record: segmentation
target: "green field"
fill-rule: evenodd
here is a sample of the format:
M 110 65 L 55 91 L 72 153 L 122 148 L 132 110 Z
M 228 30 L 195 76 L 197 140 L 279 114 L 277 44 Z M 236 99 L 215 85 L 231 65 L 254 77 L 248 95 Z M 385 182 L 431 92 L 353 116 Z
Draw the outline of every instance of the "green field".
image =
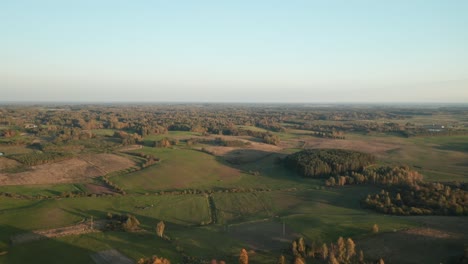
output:
M 112 136 L 116 130 L 112 129 L 92 129 L 91 132 L 96 135 L 101 136 Z

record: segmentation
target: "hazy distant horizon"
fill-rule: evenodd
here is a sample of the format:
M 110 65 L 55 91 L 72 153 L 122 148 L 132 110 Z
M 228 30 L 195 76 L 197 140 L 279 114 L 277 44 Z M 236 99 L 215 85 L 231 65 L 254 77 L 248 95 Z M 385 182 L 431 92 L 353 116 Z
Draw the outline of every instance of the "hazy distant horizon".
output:
M 330 106 L 356 106 L 387 107 L 385 106 L 410 107 L 434 107 L 455 106 L 468 107 L 468 102 L 282 102 L 278 101 L 264 102 L 258 102 L 250 101 L 252 102 L 218 101 L 0 101 L 0 106 L 13 105 L 23 105 L 28 106 L 35 105 L 39 106 L 52 105 L 56 106 L 79 105 L 133 105 L 137 106 L 140 105 L 144 106 L 153 105 L 266 105 L 264 106 L 274 105 L 307 106 L 325 107 Z
M 75 102 L 198 102 L 301 103 L 463 103 L 468 101 L 468 1 L 372 1 L 368 0 L 340 2 L 290 1 L 121 1 L 68 1 L 50 0 L 40 1 L 4 1 L 0 3 L 0 101 Z

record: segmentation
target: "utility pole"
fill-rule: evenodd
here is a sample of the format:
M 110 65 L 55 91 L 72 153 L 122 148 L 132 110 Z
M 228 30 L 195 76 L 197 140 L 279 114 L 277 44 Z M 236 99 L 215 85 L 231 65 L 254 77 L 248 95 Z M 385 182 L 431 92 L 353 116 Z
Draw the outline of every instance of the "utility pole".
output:
M 285 235 L 285 222 L 283 222 L 283 238 Z

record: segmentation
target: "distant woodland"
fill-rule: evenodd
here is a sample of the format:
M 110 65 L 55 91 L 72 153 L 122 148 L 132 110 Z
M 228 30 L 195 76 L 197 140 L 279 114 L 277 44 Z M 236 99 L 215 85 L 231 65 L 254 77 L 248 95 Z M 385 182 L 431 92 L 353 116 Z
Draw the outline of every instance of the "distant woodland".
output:
M 363 206 L 386 214 L 409 215 L 468 215 L 468 185 L 464 183 L 441 183 L 425 182 L 422 175 L 406 166 L 393 167 L 372 165 L 377 159 L 372 155 L 354 151 L 331 149 L 305 150 L 289 155 L 282 160 L 285 166 L 296 171 L 300 175 L 304 177 L 323 178 L 329 177 L 325 182 L 325 186 L 337 186 L 367 184 L 378 186 L 383 188 L 379 194 L 369 194 L 362 202 Z

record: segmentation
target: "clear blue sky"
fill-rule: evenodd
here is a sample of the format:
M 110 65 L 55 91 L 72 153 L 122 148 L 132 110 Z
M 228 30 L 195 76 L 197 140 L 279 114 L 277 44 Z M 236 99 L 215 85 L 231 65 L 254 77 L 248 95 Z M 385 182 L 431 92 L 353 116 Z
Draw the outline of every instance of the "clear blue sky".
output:
M 55 0 L 1 0 L 0 8 L 0 101 L 227 101 L 250 102 L 468 102 L 468 1 L 435 0 L 347 1 L 291 1 L 279 0 L 191 1 L 163 0 L 159 1 Z

